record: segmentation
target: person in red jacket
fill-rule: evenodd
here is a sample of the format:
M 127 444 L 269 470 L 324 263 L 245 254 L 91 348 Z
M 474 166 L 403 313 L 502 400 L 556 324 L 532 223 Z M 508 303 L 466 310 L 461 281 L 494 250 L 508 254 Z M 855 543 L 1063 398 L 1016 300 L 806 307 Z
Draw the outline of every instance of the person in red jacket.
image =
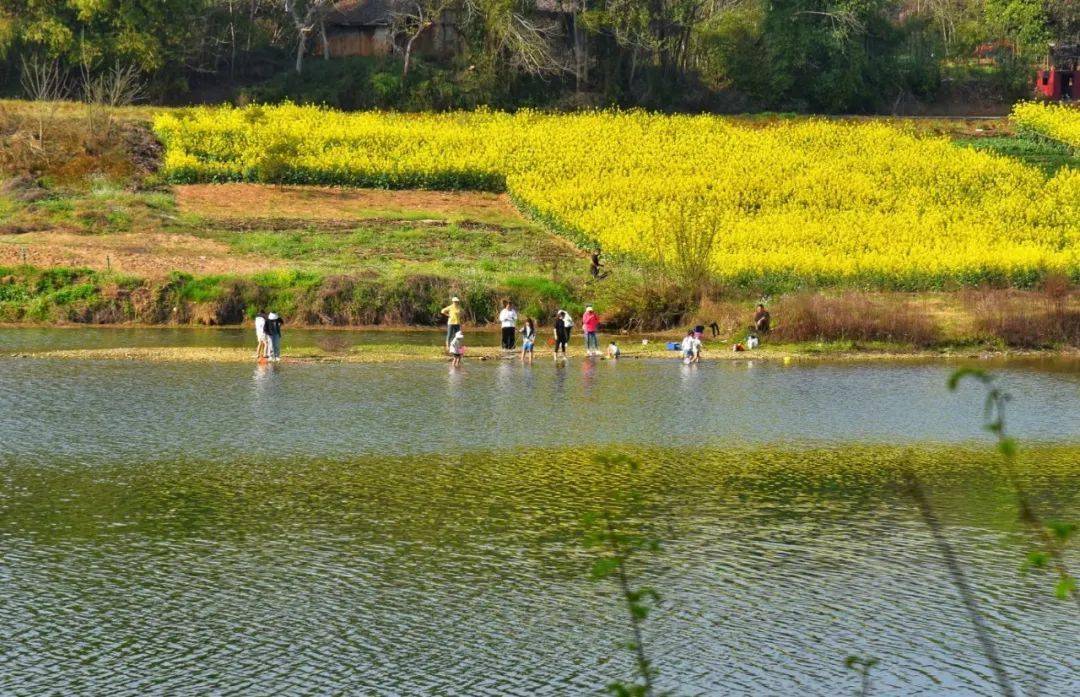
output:
M 586 351 L 587 355 L 600 355 L 597 333 L 600 321 L 599 315 L 594 310 L 592 306 L 587 306 L 582 319 L 582 325 L 585 335 Z

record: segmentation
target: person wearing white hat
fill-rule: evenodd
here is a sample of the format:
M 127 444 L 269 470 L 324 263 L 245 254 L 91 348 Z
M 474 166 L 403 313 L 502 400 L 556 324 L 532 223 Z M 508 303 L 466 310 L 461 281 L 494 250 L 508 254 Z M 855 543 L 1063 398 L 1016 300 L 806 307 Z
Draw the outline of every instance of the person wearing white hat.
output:
M 460 332 L 461 326 L 461 307 L 460 300 L 457 296 L 453 296 L 451 300 L 451 304 L 441 310 L 441 314 L 447 317 L 448 325 L 447 323 L 446 346 L 447 350 L 449 350 L 451 342 L 455 335 Z
M 268 360 L 276 362 L 280 360 L 281 328 L 283 324 L 283 320 L 275 313 L 271 312 L 267 317 L 264 328 L 269 344 L 267 355 Z
M 449 343 L 449 351 L 452 356 L 452 367 L 460 367 L 462 357 L 464 352 L 464 334 L 460 330 L 455 333 L 453 338 Z
M 582 328 L 585 334 L 586 352 L 588 356 L 599 355 L 599 347 L 597 333 L 600 321 L 599 315 L 594 310 L 592 306 L 587 306 L 582 318 Z

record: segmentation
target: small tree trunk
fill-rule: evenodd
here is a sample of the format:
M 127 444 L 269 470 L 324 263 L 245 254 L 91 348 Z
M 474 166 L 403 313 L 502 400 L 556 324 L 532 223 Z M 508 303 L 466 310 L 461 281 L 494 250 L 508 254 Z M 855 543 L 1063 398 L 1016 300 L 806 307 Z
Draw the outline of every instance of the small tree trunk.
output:
M 422 28 L 420 31 L 410 37 L 406 44 L 403 63 L 402 77 L 403 83 L 407 78 L 411 63 L 411 55 L 414 42 L 422 31 Z
M 306 41 L 307 33 L 301 30 L 297 46 L 295 69 L 297 74 L 302 74 L 302 69 L 304 52 Z
M 320 19 L 319 26 L 321 39 L 323 47 L 323 56 L 324 60 L 329 60 L 331 57 L 330 49 L 327 38 L 327 37 L 324 19 Z

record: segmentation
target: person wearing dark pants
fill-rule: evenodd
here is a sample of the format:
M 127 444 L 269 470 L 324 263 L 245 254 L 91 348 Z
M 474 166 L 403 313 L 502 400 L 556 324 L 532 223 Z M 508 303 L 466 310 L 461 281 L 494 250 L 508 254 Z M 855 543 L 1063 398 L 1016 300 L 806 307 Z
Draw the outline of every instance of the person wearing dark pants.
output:
M 498 316 L 501 327 L 501 345 L 504 350 L 512 350 L 515 348 L 516 336 L 516 324 L 518 317 L 517 313 L 511 301 L 507 300 L 503 302 L 503 307 Z
M 445 345 L 449 352 L 451 342 L 461 328 L 461 304 L 460 300 L 457 296 L 453 296 L 450 305 L 445 307 L 440 311 L 443 316 L 446 316 L 448 321 Z
M 567 345 L 569 338 L 569 330 L 567 326 L 567 314 L 561 310 L 555 315 L 554 330 L 554 336 L 555 340 L 554 347 L 554 358 L 558 360 L 560 349 L 565 360 L 566 356 Z
M 268 316 L 264 326 L 264 330 L 268 340 L 267 358 L 269 361 L 276 362 L 280 361 L 281 352 L 280 348 L 282 331 L 283 320 L 275 313 L 271 312 Z

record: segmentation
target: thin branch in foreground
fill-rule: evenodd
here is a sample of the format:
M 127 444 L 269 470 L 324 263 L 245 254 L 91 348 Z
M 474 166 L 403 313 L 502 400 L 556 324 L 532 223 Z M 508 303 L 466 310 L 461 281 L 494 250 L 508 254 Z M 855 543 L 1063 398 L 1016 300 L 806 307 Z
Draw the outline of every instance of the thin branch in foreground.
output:
M 944 527 L 934 511 L 919 480 L 915 474 L 909 471 L 905 473 L 905 488 L 915 502 L 924 521 L 930 531 L 938 551 L 945 563 L 953 585 L 957 590 L 987 662 L 993 672 L 1001 694 L 1007 697 L 1015 697 L 1016 692 L 1002 663 L 987 626 L 979 609 L 976 597 L 970 586 L 953 548 L 944 534 Z

